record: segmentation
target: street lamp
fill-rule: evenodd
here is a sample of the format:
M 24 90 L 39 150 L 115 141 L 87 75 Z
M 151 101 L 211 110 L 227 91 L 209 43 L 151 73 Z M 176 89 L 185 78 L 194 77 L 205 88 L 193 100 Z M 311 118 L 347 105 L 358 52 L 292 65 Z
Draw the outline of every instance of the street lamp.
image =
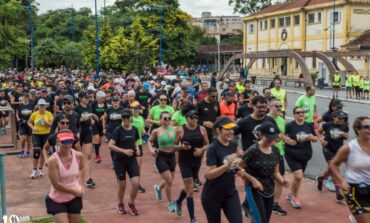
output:
M 75 26 L 74 13 L 74 9 L 72 4 L 71 10 L 72 24 L 71 30 L 72 42 L 75 42 Z
M 97 0 L 95 0 L 95 25 L 96 37 L 95 41 L 96 45 L 96 57 L 95 61 L 96 65 L 96 76 L 98 79 L 99 75 L 99 70 L 100 72 L 99 67 L 99 34 L 98 19 L 97 2 Z
M 33 52 L 34 46 L 34 38 L 33 27 L 32 10 L 32 4 L 33 0 L 30 0 L 29 5 L 27 6 L 23 6 L 28 9 L 29 15 L 29 24 L 30 36 L 31 42 L 30 40 L 31 48 L 31 68 L 34 69 L 34 56 Z
M 220 60 L 220 48 L 221 36 L 219 35 L 217 39 L 218 53 L 218 70 L 219 72 L 221 67 Z
M 163 64 L 163 6 L 159 6 L 160 18 L 160 50 L 159 54 L 160 66 L 164 65 Z

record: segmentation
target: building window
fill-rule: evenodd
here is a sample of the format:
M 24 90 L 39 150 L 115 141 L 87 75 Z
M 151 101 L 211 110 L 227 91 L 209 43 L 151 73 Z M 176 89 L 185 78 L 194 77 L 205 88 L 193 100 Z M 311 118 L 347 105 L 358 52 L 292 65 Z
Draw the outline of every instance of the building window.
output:
M 267 28 L 267 20 L 262 20 L 264 21 L 260 21 L 260 29 L 262 30 L 266 30 Z
M 321 23 L 321 12 L 318 12 L 317 15 L 317 23 Z
M 275 28 L 275 19 L 271 19 L 270 22 L 270 28 Z
M 248 33 L 254 33 L 254 24 L 250 24 L 249 27 L 248 31 L 250 32 Z
M 313 13 L 309 14 L 308 15 L 308 24 L 313 24 L 315 21 L 315 14 Z
M 330 20 L 332 24 L 333 22 L 333 17 L 334 19 L 334 23 L 339 23 L 340 21 L 340 12 L 338 11 L 334 11 L 336 12 L 331 12 L 330 15 Z
M 279 27 L 284 27 L 285 26 L 285 22 L 284 18 L 279 18 Z
M 295 15 L 294 18 L 294 25 L 299 25 L 300 23 L 300 15 Z
M 291 17 L 285 17 L 285 26 L 290 26 L 291 22 Z

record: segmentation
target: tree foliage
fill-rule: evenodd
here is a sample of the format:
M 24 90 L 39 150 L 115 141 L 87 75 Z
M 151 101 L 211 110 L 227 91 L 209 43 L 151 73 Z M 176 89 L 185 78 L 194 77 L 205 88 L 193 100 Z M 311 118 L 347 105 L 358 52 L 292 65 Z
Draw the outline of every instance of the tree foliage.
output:
M 59 64 L 61 60 L 60 56 L 61 50 L 55 41 L 51 39 L 46 39 L 39 43 L 40 44 L 34 48 L 34 58 L 35 56 L 37 66 L 48 67 L 53 67 Z
M 245 15 L 251 14 L 255 14 L 256 13 L 262 9 L 271 5 L 272 0 L 229 0 L 229 5 L 233 7 L 235 12 Z

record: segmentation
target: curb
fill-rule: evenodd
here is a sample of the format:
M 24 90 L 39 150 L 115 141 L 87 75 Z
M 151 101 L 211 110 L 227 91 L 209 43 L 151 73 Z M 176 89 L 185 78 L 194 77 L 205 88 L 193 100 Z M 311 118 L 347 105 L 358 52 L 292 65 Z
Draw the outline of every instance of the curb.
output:
M 341 98 L 337 98 L 343 101 L 355 103 L 364 104 L 370 104 L 370 102 L 368 101 L 360 101 L 351 99 Z M 286 90 L 286 92 L 297 94 L 301 94 L 301 95 L 305 94 L 305 92 L 299 91 L 290 90 Z M 317 94 L 315 96 L 320 98 L 331 99 L 333 98 L 328 96 Z

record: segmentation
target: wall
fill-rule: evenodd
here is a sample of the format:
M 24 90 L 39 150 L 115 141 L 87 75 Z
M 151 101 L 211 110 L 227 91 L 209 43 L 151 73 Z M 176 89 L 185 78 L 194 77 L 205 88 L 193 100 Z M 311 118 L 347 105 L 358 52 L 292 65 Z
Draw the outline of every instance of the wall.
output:
M 362 32 L 365 30 L 370 29 L 370 24 L 369 19 L 370 21 L 370 6 L 353 6 L 351 12 L 351 31 L 354 32 Z

